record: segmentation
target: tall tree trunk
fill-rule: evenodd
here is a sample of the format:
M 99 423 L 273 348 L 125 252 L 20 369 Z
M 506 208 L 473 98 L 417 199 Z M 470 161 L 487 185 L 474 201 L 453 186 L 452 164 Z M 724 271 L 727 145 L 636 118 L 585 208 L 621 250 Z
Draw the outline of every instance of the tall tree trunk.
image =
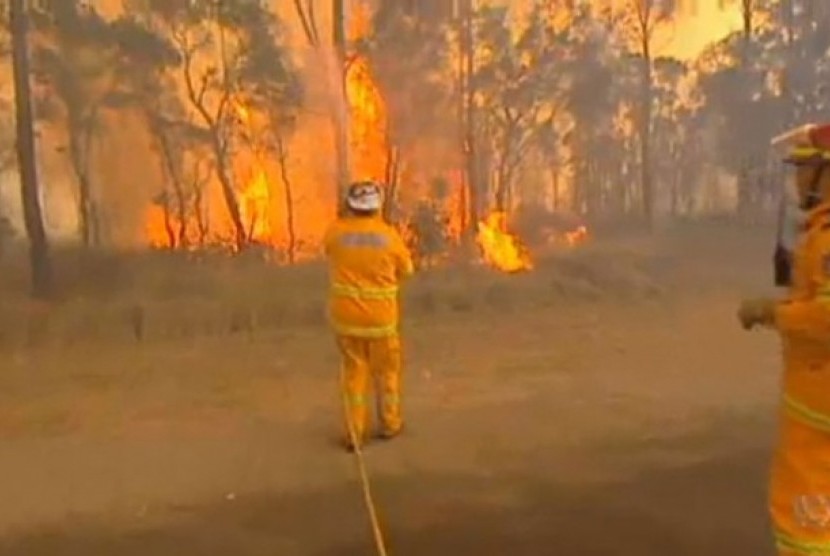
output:
M 754 199 L 753 190 L 755 186 L 749 178 L 749 154 L 744 148 L 738 147 L 742 150 L 738 153 L 740 169 L 737 179 L 738 197 L 738 212 L 741 217 L 747 218 L 754 207 Z M 740 51 L 740 71 L 743 75 L 744 82 L 749 83 L 751 78 L 752 69 L 750 65 L 750 53 L 753 29 L 754 0 L 742 0 L 742 20 L 743 24 Z M 745 102 L 749 103 L 752 99 L 746 98 Z
M 459 38 L 459 48 L 460 54 L 457 61 L 458 65 L 456 69 L 457 77 L 457 104 L 458 142 L 462 160 L 466 160 L 466 121 L 467 117 L 466 104 L 468 81 L 464 51 L 464 18 L 462 17 L 463 9 L 461 5 L 465 0 L 452 0 L 452 15 Z M 459 195 L 459 202 L 457 208 L 461 236 L 474 226 L 469 225 L 471 220 L 469 212 L 471 208 L 470 197 L 470 177 L 469 172 L 462 168 L 460 172 Z
M 475 7 L 474 0 L 462 0 L 461 13 L 461 55 L 465 62 L 464 70 L 465 84 L 463 93 L 464 111 L 464 144 L 465 166 L 469 191 L 468 195 L 470 211 L 469 230 L 474 237 L 477 231 L 477 225 L 480 219 L 480 196 L 481 187 L 478 163 L 478 152 L 475 135 L 476 121 L 475 96 L 475 89 L 472 84 L 475 71 L 475 58 L 474 19 Z
M 349 106 L 346 83 L 348 69 L 346 51 L 346 8 L 343 0 L 332 0 L 332 34 L 335 62 L 332 71 L 336 72 L 334 85 L 337 89 L 332 108 L 336 136 L 335 140 L 337 180 L 337 207 L 339 212 L 342 208 L 351 177 L 349 161 Z
M 392 141 L 388 141 L 386 157 L 385 179 L 387 188 L 384 200 L 383 213 L 384 219 L 388 222 L 392 222 L 395 211 L 397 199 L 399 180 L 400 150 Z
M 583 156 L 577 156 L 573 165 L 575 170 L 572 189 L 571 204 L 570 210 L 575 214 L 584 215 L 587 210 L 586 202 L 587 196 L 586 188 L 588 187 L 588 179 L 587 164 Z M 581 149 L 575 152 L 585 152 Z
M 642 78 L 642 98 L 639 136 L 640 142 L 640 173 L 642 204 L 643 213 L 648 230 L 653 229 L 655 216 L 654 211 L 654 197 L 651 162 L 651 135 L 652 119 L 651 115 L 653 91 L 652 86 L 652 63 L 649 37 L 645 35 L 642 44 L 643 63 Z
M 787 116 L 788 120 L 786 123 L 790 125 L 798 121 L 798 109 L 797 104 L 794 100 L 795 93 L 790 76 L 792 68 L 796 67 L 795 7 L 792 0 L 781 0 L 779 5 L 780 15 L 784 28 L 784 58 L 782 67 L 781 88 L 781 95 L 786 101 L 786 105 L 789 107 Z
M 160 122 L 153 122 L 154 115 L 146 115 L 151 122 L 151 127 L 159 148 L 164 172 L 167 176 L 174 191 L 176 203 L 176 220 L 178 220 L 178 229 L 176 233 L 177 240 L 176 244 L 180 248 L 187 248 L 189 237 L 188 230 L 187 203 L 181 172 L 180 161 L 181 157 L 180 153 L 174 151 L 175 148 L 171 141 L 167 131 Z
M 168 238 L 169 249 L 174 250 L 178 248 L 177 238 L 172 222 L 170 202 L 170 196 L 166 190 L 163 194 L 162 203 L 164 227 Z
M 219 10 L 222 5 L 221 0 L 216 5 L 216 24 L 218 32 L 220 57 L 222 70 L 223 86 L 223 97 L 220 107 L 213 121 L 211 132 L 215 154 L 217 159 L 217 175 L 221 185 L 222 193 L 235 229 L 235 238 L 237 251 L 241 252 L 250 244 L 251 236 L 246 230 L 242 217 L 233 176 L 233 169 L 228 159 L 232 138 L 232 131 L 225 129 L 224 134 L 221 127 L 228 124 L 223 122 L 225 112 L 233 97 L 232 92 L 232 79 L 228 64 L 226 30 L 219 20 Z
M 503 152 L 498 158 L 498 162 L 495 175 L 495 210 L 501 212 L 508 212 L 509 209 L 508 204 L 508 163 Z
M 346 37 L 345 28 L 346 18 L 344 0 L 332 0 L 332 44 L 334 55 L 323 58 L 329 66 L 327 78 L 331 79 L 332 96 L 330 110 L 331 124 L 335 133 L 336 181 L 336 209 L 339 214 L 342 210 L 344 198 L 350 177 L 347 126 L 346 69 L 347 69 L 345 47 Z M 318 50 L 322 47 L 318 30 L 315 9 L 315 0 L 306 0 L 305 6 L 300 0 L 294 0 L 294 7 L 309 45 Z
M 227 158 L 227 147 L 223 143 L 223 139 L 219 136 L 222 132 L 215 128 L 211 130 L 212 141 L 211 142 L 216 160 L 216 166 L 217 176 L 219 180 L 225 203 L 234 228 L 236 247 L 238 251 L 244 250 L 248 242 L 247 233 L 243 222 L 238 200 L 231 175 L 232 170 L 229 166 Z
M 560 198 L 559 177 L 558 168 L 554 164 L 550 164 L 549 173 L 550 171 L 551 181 L 550 185 L 552 189 L 552 195 L 553 211 L 559 211 L 560 207 Z
M 247 236 L 235 190 L 232 172 L 228 159 L 231 139 L 231 132 L 226 121 L 227 111 L 232 100 L 232 93 L 225 51 L 224 29 L 217 22 L 224 86 L 223 93 L 214 114 L 209 111 L 203 96 L 198 90 L 193 74 L 193 53 L 185 48 L 181 71 L 188 100 L 201 118 L 210 136 L 210 146 L 216 166 L 215 167 L 222 191 L 224 201 L 230 217 L 234 233 L 234 241 L 237 251 L 243 251 L 247 246 Z
M 84 133 L 81 129 L 81 124 L 70 118 L 69 143 L 69 153 L 71 166 L 76 178 L 78 189 L 78 223 L 82 244 L 86 247 L 91 247 L 94 243 L 94 210 L 92 198 L 92 187 L 90 181 L 87 161 L 89 153 L 84 151 L 86 142 L 82 137 Z
M 452 0 L 452 21 L 459 39 L 459 54 L 455 70 L 456 84 L 456 117 L 458 142 L 462 161 L 466 152 L 466 134 L 465 136 L 467 76 L 463 50 L 463 40 L 460 39 L 463 35 L 464 20 L 461 16 L 462 12 L 461 3 L 465 0 Z M 462 168 L 460 172 L 458 183 L 458 204 L 456 208 L 458 221 L 460 226 L 459 235 L 463 236 L 468 229 L 469 224 L 470 198 L 469 194 L 470 188 L 467 172 Z
M 287 165 L 287 155 L 282 137 L 277 136 L 276 143 L 280 173 L 284 188 L 284 198 L 286 206 L 286 224 L 288 236 L 287 254 L 289 263 L 294 264 L 296 257 L 296 231 L 295 220 L 293 186 L 290 180 Z
M 35 143 L 33 127 L 33 113 L 30 86 L 30 74 L 27 35 L 28 20 L 23 0 L 9 0 L 9 14 L 12 36 L 13 58 L 13 72 L 15 96 L 18 165 L 20 177 L 24 222 L 30 246 L 31 287 L 33 298 L 46 299 L 52 294 L 52 273 L 48 242 L 45 230 L 40 203 L 40 192 L 36 166 Z
M 681 215 L 680 206 L 680 189 L 682 181 L 682 156 L 681 147 L 673 144 L 669 152 L 672 162 L 669 170 L 670 188 L 670 213 L 672 218 L 676 218 Z
M 498 164 L 496 170 L 496 188 L 495 192 L 496 210 L 503 212 L 510 212 L 511 205 L 513 173 L 520 157 L 519 148 L 520 139 L 516 138 L 520 132 L 519 125 L 508 109 L 504 109 L 506 121 L 503 131 L 504 137 L 502 144 L 495 147 L 498 151 Z
M 193 189 L 192 208 L 198 233 L 198 244 L 200 248 L 205 248 L 207 241 L 209 231 L 204 208 L 204 196 L 201 186 L 196 185 Z

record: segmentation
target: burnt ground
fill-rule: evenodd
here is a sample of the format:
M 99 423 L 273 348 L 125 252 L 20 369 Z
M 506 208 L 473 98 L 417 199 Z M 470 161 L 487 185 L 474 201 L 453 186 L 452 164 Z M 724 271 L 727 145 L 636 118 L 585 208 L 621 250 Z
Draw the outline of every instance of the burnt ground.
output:
M 370 446 L 366 455 L 391 555 L 652 555 L 773 554 L 764 507 L 767 468 L 775 432 L 774 412 L 778 372 L 777 342 L 772 334 L 742 332 L 735 324 L 734 309 L 740 294 L 761 292 L 769 273 L 764 246 L 747 234 L 726 242 L 656 247 L 648 285 L 636 295 L 615 291 L 613 284 L 594 279 L 590 294 L 522 303 L 516 301 L 467 306 L 410 319 L 407 329 L 407 435 L 392 443 Z M 305 326 L 230 337 L 193 337 L 135 345 L 98 343 L 6 351 L 0 383 L 0 533 L 0 555 L 30 556 L 373 555 L 374 551 L 353 460 L 335 447 L 340 413 L 336 388 L 336 354 L 323 326 Z M 595 272 L 607 273 L 601 257 Z

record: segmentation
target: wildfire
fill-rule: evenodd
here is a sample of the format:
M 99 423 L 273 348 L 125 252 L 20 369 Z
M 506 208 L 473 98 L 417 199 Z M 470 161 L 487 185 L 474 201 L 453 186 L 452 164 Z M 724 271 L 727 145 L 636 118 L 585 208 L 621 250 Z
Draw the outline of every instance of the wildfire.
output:
M 587 226 L 583 225 L 579 225 L 563 232 L 561 228 L 557 229 L 548 227 L 543 230 L 543 235 L 545 243 L 552 246 L 557 246 L 574 247 L 587 241 L 590 236 Z
M 258 243 L 267 244 L 273 241 L 270 222 L 271 215 L 270 210 L 271 206 L 269 178 L 258 152 L 253 152 L 246 179 L 237 193 L 241 218 L 246 227 L 246 232 L 250 240 Z M 250 109 L 239 100 L 235 105 L 237 116 L 244 127 L 246 135 L 251 138 L 256 136 L 257 130 Z
M 292 138 L 289 180 L 279 172 L 274 153 L 263 152 L 251 140 L 230 151 L 232 175 L 241 220 L 249 241 L 278 248 L 288 244 L 287 222 L 296 222 L 297 246 L 301 259 L 317 256 L 321 230 L 331 217 L 333 201 L 323 196 L 331 187 L 320 149 L 327 127 L 321 125 L 301 126 L 300 139 Z M 453 150 L 425 140 L 408 146 L 399 170 L 402 186 L 396 194 L 402 214 L 411 215 L 420 202 L 427 198 L 437 214 L 444 252 L 459 244 L 468 226 L 470 200 L 464 188 L 463 164 L 449 156 L 430 166 L 437 154 Z M 388 107 L 369 60 L 353 51 L 348 57 L 345 73 L 345 98 L 338 99 L 349 113 L 345 128 L 351 179 L 390 179 L 390 148 Z M 484 264 L 508 273 L 532 270 L 534 266 L 531 254 L 522 240 L 508 229 L 508 213 L 494 210 L 478 223 L 476 240 Z M 176 238 L 182 226 L 171 192 L 158 196 L 147 210 L 147 241 L 156 248 L 180 247 Z M 225 203 L 214 175 L 204 188 L 210 233 L 203 245 L 232 242 Z M 573 222 L 536 238 L 555 246 L 574 247 L 589 239 L 589 229 Z M 348 33 L 351 44 L 371 33 L 371 13 L 368 2 L 359 2 L 349 12 Z M 240 102 L 233 105 L 238 121 L 234 123 L 242 136 L 257 137 L 263 116 Z M 430 183 L 432 168 L 438 168 L 446 182 L 439 195 Z M 404 229 L 407 241 L 428 243 L 427 234 Z M 291 181 L 295 187 L 293 200 L 287 200 L 283 194 L 284 182 Z M 695 15 L 700 19 L 714 19 L 712 6 Z M 733 24 L 722 17 L 717 33 L 726 32 L 719 28 Z M 197 232 L 196 224 L 188 221 L 189 236 Z M 188 200 L 187 219 L 193 219 L 192 202 Z M 296 209 L 299 218 L 286 218 L 287 211 Z M 197 239 L 190 239 L 187 247 L 198 248 Z M 684 21 L 692 16 L 684 13 Z
M 347 62 L 345 77 L 346 98 L 348 107 L 348 136 L 352 177 L 363 179 L 385 180 L 387 171 L 388 145 L 387 140 L 387 116 L 385 100 L 375 81 L 369 61 L 359 54 L 354 54 Z M 353 7 L 349 23 L 349 40 L 357 41 L 367 36 L 371 31 L 371 11 L 367 5 L 361 3 Z
M 346 90 L 349 108 L 349 143 L 353 175 L 360 178 L 384 180 L 386 172 L 387 160 L 386 116 L 383 98 L 374 81 L 368 61 L 360 56 L 350 61 L 346 79 Z
M 574 230 L 565 233 L 565 240 L 568 245 L 573 246 L 578 244 L 587 239 L 588 235 L 588 228 L 584 226 L 580 226 Z
M 174 231 L 171 229 L 171 225 L 169 212 L 160 202 L 156 202 L 147 206 L 145 222 L 147 241 L 152 248 L 166 248 L 173 244 Z
M 272 243 L 270 219 L 270 199 L 269 182 L 267 174 L 261 163 L 253 162 L 254 169 L 251 174 L 251 179 L 247 180 L 238 195 L 241 215 L 243 220 L 247 227 L 247 235 L 254 242 L 266 244 Z
M 286 246 L 288 233 L 283 223 L 289 210 L 302 211 L 305 216 L 313 209 L 317 216 L 328 211 L 317 209 L 330 201 L 310 192 L 318 178 L 305 173 L 296 178 L 297 193 L 292 202 L 296 204 L 289 208 L 285 197 L 276 193 L 286 186 L 283 179 L 277 180 L 278 171 L 275 153 L 268 151 L 261 140 L 267 123 L 263 121 L 263 115 L 245 104 L 241 98 L 234 98 L 231 107 L 236 120 L 231 123 L 236 129 L 239 143 L 230 157 L 231 173 L 240 218 L 248 242 L 279 248 Z M 387 111 L 385 101 L 374 77 L 369 60 L 355 52 L 349 56 L 345 69 L 345 92 L 348 111 L 347 134 L 351 179 L 372 179 L 386 182 L 389 150 L 387 140 Z M 185 216 L 186 223 L 179 222 L 184 212 L 177 210 L 181 202 L 168 190 L 156 196 L 146 213 L 146 240 L 155 248 L 182 248 L 177 238 L 180 229 L 196 230 L 191 209 Z M 233 245 L 233 233 L 219 186 L 215 177 L 205 185 L 205 199 L 214 208 L 210 213 L 211 230 L 205 239 L 208 244 Z M 360 5 L 349 11 L 349 41 L 357 41 L 371 32 L 371 11 L 368 6 Z M 298 219 L 298 243 L 295 248 L 315 254 L 318 234 L 312 234 L 310 228 L 322 228 L 312 223 L 325 221 L 327 217 Z M 189 239 L 191 247 L 198 247 L 196 240 Z M 291 179 L 296 167 L 292 160 Z
M 491 212 L 483 221 L 478 223 L 477 243 L 481 249 L 484 262 L 500 270 L 507 272 L 519 272 L 533 269 L 533 264 L 528 251 L 518 237 L 508 231 L 507 226 L 507 213 L 500 211 Z

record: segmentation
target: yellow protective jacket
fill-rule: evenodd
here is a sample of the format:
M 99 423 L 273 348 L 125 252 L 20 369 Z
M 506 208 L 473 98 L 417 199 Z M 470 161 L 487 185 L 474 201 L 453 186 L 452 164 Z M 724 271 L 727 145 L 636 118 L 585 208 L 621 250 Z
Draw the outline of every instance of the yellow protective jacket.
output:
M 413 273 L 413 264 L 411 256 L 398 232 L 379 218 L 359 217 L 346 217 L 337 220 L 326 233 L 324 244 L 326 254 L 329 260 L 330 280 L 329 314 L 332 325 L 337 335 L 364 338 L 383 338 L 397 335 L 399 320 L 398 290 L 400 281 Z
M 809 214 L 802 237 L 794 253 L 793 282 L 789 298 L 776 307 L 775 324 L 782 338 L 785 363 L 786 367 L 783 382 L 785 408 L 790 415 L 814 427 L 830 431 L 830 202 L 821 205 Z

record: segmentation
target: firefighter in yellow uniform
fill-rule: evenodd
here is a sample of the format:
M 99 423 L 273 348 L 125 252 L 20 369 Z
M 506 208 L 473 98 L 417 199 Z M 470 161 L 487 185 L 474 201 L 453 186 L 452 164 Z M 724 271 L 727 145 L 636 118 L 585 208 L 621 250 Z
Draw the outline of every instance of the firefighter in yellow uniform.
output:
M 792 266 L 789 280 L 789 293 L 784 300 L 758 299 L 744 301 L 739 310 L 739 318 L 744 328 L 750 329 L 758 325 L 776 329 L 782 340 L 785 367 L 782 388 L 779 437 L 771 473 L 769 499 L 771 515 L 779 556 L 797 556 L 830 555 L 830 126 L 806 126 L 778 138 L 795 143 L 787 161 L 795 166 L 797 198 L 805 217 L 791 256 Z
M 383 190 L 379 184 L 372 182 L 358 182 L 350 186 L 346 199 L 347 213 L 329 228 L 324 242 L 330 270 L 330 290 L 329 315 L 342 357 L 343 385 L 346 402 L 347 435 L 346 446 L 351 450 L 365 441 L 368 417 L 367 393 L 374 385 L 380 422 L 379 438 L 390 439 L 401 433 L 403 425 L 400 403 L 402 370 L 398 298 L 400 282 L 413 273 L 413 263 L 409 252 L 397 231 L 382 220 Z

